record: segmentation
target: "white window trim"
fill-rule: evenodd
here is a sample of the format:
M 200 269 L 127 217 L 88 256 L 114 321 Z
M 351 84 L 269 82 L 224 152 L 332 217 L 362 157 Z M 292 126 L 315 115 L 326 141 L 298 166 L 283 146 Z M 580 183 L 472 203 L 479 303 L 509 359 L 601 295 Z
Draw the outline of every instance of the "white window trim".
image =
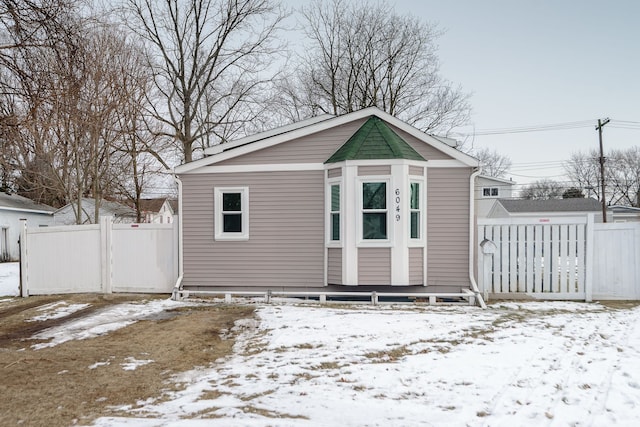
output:
M 356 188 L 357 194 L 356 200 L 357 216 L 356 224 L 357 242 L 357 247 L 389 247 L 393 246 L 393 223 L 390 218 L 393 216 L 392 203 L 391 177 L 387 175 L 379 176 L 368 175 L 357 178 Z M 363 230 L 363 213 L 364 215 L 362 192 L 364 183 L 376 183 L 381 182 L 386 183 L 386 209 L 383 211 L 387 213 L 386 217 L 387 239 L 364 239 L 362 234 Z M 368 212 L 384 212 L 381 210 L 371 210 Z
M 214 239 L 221 241 L 245 241 L 249 239 L 249 187 L 214 187 L 214 228 L 215 230 Z M 224 193 L 241 193 L 241 204 L 242 232 L 223 232 L 222 199 Z
M 327 247 L 343 247 L 345 229 L 344 224 L 345 213 L 344 187 L 342 177 L 334 177 L 336 178 L 331 178 L 326 181 L 326 197 L 325 195 L 326 204 L 325 208 L 326 216 L 325 226 L 326 232 L 325 242 Z M 339 228 L 340 226 L 339 240 L 332 240 L 332 215 L 331 204 L 332 200 L 331 187 L 334 185 L 338 185 L 340 189 L 340 209 L 338 212 L 340 217 Z
M 486 187 L 482 187 L 482 197 L 485 198 L 497 198 L 501 197 L 499 195 L 500 191 L 498 187 L 490 187 L 484 186 Z M 484 195 L 484 191 L 487 190 L 489 190 L 489 195 Z M 492 195 L 493 190 L 496 190 L 497 194 L 496 195 Z
M 425 211 L 426 193 L 425 188 L 426 190 L 425 180 L 414 176 L 412 176 L 409 181 L 409 196 L 410 196 L 410 190 L 411 184 L 416 183 L 420 185 L 419 204 L 419 232 L 420 238 L 411 238 L 410 232 L 411 230 L 411 201 L 409 197 L 407 199 L 407 211 L 409 212 L 408 223 L 408 233 L 409 247 L 423 247 L 426 237 L 426 215 Z

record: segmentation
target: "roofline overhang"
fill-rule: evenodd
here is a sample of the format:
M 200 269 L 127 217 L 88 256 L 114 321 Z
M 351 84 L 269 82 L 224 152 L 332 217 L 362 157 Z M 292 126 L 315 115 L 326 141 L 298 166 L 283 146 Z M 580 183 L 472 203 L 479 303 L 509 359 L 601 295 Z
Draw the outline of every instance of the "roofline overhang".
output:
M 19 212 L 32 213 L 50 215 L 54 215 L 55 211 L 48 211 L 32 209 L 14 208 L 2 206 L 0 206 L 0 210 L 12 211 Z
M 434 147 L 469 167 L 479 167 L 479 161 L 473 157 L 459 151 L 385 112 L 375 107 L 369 107 L 364 109 L 331 118 L 327 118 L 286 131 L 277 133 L 271 136 L 255 138 L 266 133 L 257 134 L 252 138 L 244 138 L 230 143 L 222 144 L 224 150 L 208 157 L 178 166 L 174 170 L 174 174 L 184 174 L 204 166 L 208 166 L 216 163 L 295 139 L 309 135 L 371 116 L 376 116 L 401 130 Z M 277 132 L 276 128 L 271 132 Z
M 479 179 L 485 179 L 500 182 L 506 184 L 515 185 L 516 183 L 515 181 L 507 179 L 494 177 L 489 176 L 480 174 L 476 177 Z

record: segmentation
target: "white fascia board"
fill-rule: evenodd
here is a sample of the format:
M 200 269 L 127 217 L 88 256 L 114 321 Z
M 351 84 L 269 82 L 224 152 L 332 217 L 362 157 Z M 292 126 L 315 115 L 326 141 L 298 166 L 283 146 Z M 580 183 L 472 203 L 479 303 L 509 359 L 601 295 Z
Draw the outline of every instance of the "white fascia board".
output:
M 0 210 L 29 213 L 41 214 L 50 215 L 52 216 L 54 213 L 54 211 L 35 210 L 33 209 L 15 208 L 0 206 Z
M 480 165 L 479 160 L 456 149 L 437 139 L 437 138 L 427 134 L 393 116 L 374 107 L 359 111 L 369 110 L 372 108 L 378 112 L 375 115 L 391 124 L 439 150 L 468 166 L 477 167 Z M 370 111 L 369 115 L 374 114 Z
M 251 143 L 285 133 L 333 118 L 335 116 L 328 114 L 322 114 L 324 115 L 317 116 L 297 122 L 282 126 L 269 130 L 241 138 L 227 143 L 219 144 L 209 147 L 204 150 L 205 155 L 213 155 L 221 153 L 235 147 Z
M 516 183 L 517 182 L 508 179 L 500 178 L 493 177 L 485 175 L 478 175 L 477 180 L 485 179 L 484 180 L 492 181 L 503 184 L 515 185 Z
M 299 127 L 287 132 L 259 139 L 252 143 L 246 142 L 240 144 L 240 140 L 235 142 L 223 144 L 229 149 L 233 143 L 237 148 L 212 155 L 208 157 L 176 167 L 173 171 L 177 174 L 187 173 L 199 168 L 210 165 L 236 157 L 286 142 L 371 116 L 375 116 L 404 131 L 450 156 L 464 165 L 475 167 L 479 166 L 478 160 L 457 150 L 421 131 L 384 112 L 376 107 L 370 107 L 332 118 L 324 119 L 319 122 Z

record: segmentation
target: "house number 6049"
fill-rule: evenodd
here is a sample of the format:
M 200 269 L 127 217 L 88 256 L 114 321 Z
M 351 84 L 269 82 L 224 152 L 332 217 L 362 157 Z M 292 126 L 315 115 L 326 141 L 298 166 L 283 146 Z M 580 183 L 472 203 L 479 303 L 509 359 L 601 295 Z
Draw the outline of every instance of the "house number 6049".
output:
M 400 221 L 400 204 L 401 200 L 400 195 L 400 191 L 399 189 L 395 189 L 395 213 L 396 211 L 395 219 L 396 221 Z

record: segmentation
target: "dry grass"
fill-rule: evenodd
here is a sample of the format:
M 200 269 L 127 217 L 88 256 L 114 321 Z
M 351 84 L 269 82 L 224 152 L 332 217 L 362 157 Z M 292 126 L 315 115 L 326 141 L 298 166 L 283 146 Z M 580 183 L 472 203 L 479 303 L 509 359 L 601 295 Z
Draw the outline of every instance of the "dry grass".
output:
M 28 340 L 36 332 L 88 314 L 100 308 L 118 303 L 159 297 L 155 296 L 131 296 L 74 295 L 61 297 L 34 297 L 0 304 L 0 372 L 2 379 L 0 386 L 0 425 L 67 426 L 77 423 L 87 424 L 97 417 L 115 414 L 113 407 L 124 405 L 136 406 L 137 402 L 160 396 L 167 391 L 181 386 L 169 380 L 178 373 L 199 366 L 209 366 L 217 359 L 230 354 L 234 341 L 219 338 L 221 331 L 230 329 L 237 319 L 252 316 L 253 308 L 240 306 L 208 305 L 182 308 L 152 319 L 140 321 L 127 327 L 96 338 L 67 342 L 54 347 L 34 351 L 30 346 L 38 341 Z M 92 304 L 88 308 L 61 319 L 38 322 L 25 322 L 39 313 L 37 307 L 59 300 Z M 134 370 L 124 370 L 122 365 L 131 359 L 153 361 Z M 90 369 L 96 362 L 102 365 Z

